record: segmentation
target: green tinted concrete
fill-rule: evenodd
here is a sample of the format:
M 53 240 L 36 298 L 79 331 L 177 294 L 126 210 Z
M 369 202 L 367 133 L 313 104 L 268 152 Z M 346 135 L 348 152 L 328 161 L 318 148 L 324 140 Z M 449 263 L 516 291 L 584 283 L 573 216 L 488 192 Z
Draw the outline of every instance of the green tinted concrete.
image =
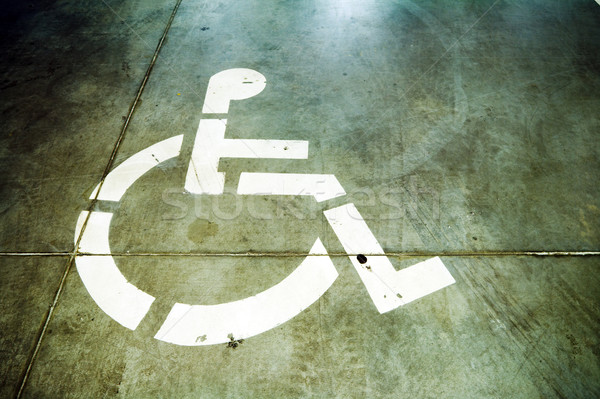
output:
M 162 343 L 151 339 L 174 301 L 187 301 L 207 304 L 238 299 L 263 290 L 290 272 L 290 259 L 271 258 L 230 260 L 128 257 L 117 259 L 126 277 L 151 294 L 161 295 L 161 302 L 134 332 L 126 330 L 96 308 L 75 272 L 70 276 L 59 308 L 40 351 L 26 393 L 26 397 L 100 397 L 104 396 L 143 397 L 420 397 L 592 397 L 599 388 L 598 352 L 600 344 L 596 331 L 598 286 L 596 259 L 484 258 L 443 258 L 458 284 L 382 316 L 377 313 L 346 259 L 334 259 L 341 276 L 318 302 L 284 325 L 244 341 L 236 350 L 223 345 L 195 348 Z
M 159 165 L 137 181 L 118 204 L 100 200 L 93 209 L 113 213 L 109 242 L 118 267 L 129 281 L 158 299 L 135 332 L 118 325 L 95 304 L 67 256 L 72 252 L 75 223 L 108 164 L 126 116 L 176 2 L 48 2 L 7 8 L 0 66 L 1 130 L 0 251 L 26 253 L 0 257 L 2 272 L 2 397 L 16 395 L 28 365 L 32 365 L 23 389 L 23 397 L 287 397 L 455 397 L 595 397 L 600 396 L 598 256 L 539 257 L 508 255 L 516 251 L 599 251 L 600 215 L 598 133 L 600 129 L 600 7 L 593 1 L 477 1 L 466 4 L 443 1 L 397 1 L 197 3 L 182 1 L 117 154 L 112 168 L 152 144 L 183 133 L 182 155 Z M 180 347 L 152 339 L 174 302 L 211 304 L 242 299 L 271 287 L 293 271 L 319 236 L 340 274 L 334 285 L 316 303 L 285 324 L 245 341 L 239 346 Z M 183 185 L 209 77 L 234 66 L 255 69 L 267 78 L 267 87 L 259 96 L 230 104 L 226 138 L 309 140 L 309 157 L 305 160 L 221 159 L 219 170 L 227 173 L 225 196 L 198 196 L 184 192 Z M 380 316 L 323 214 L 323 209 L 354 202 L 381 244 L 398 270 L 425 259 L 406 254 L 439 254 L 457 284 Z M 307 197 L 235 196 L 240 172 L 330 173 L 336 176 L 349 195 L 320 204 Z M 59 287 L 57 306 L 42 337 L 46 314 Z M 71 265 L 63 288 L 61 274 Z
M 165 1 L 134 5 L 108 2 L 91 5 L 66 2 L 34 2 L 26 4 L 3 7 L 3 34 L 0 40 L 2 103 L 0 158 L 3 178 L 0 194 L 0 209 L 2 213 L 2 229 L 0 233 L 0 248 L 4 251 L 72 251 L 72 227 L 79 209 L 86 206 L 86 199 L 101 176 L 122 124 L 172 9 Z
M 0 290 L 1 294 L 0 309 L 2 316 L 0 320 L 0 346 L 3 360 L 0 367 L 1 382 L 0 393 L 1 397 L 13 397 L 20 384 L 20 381 L 36 345 L 38 332 L 49 308 L 53 301 L 57 283 L 60 279 L 61 272 L 67 261 L 66 257 L 39 258 L 31 257 L 8 257 L 2 256 L 0 260 L 3 276 L 0 282 Z

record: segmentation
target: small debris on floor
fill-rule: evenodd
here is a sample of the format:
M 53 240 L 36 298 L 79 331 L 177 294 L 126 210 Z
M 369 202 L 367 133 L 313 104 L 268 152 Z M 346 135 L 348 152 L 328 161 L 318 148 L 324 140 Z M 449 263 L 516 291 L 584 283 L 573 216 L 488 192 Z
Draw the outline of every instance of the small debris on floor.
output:
M 236 340 L 231 333 L 229 336 L 228 336 L 230 340 L 227 344 L 227 348 L 230 348 L 235 349 L 240 345 L 242 344 L 244 340 L 242 339 Z

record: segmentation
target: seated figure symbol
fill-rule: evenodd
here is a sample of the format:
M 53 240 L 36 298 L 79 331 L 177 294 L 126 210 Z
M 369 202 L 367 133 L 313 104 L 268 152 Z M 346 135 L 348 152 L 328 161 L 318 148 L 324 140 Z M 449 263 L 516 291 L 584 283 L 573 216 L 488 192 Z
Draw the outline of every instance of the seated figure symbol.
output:
M 317 236 L 307 255 L 292 273 L 277 284 L 258 294 L 236 301 L 211 305 L 176 303 L 156 333 L 155 339 L 175 344 L 189 346 L 209 345 L 245 339 L 269 330 L 291 319 L 319 299 L 335 281 L 338 274 L 321 241 Z M 383 314 L 456 282 L 439 258 L 435 257 L 397 271 L 353 203 L 324 210 L 324 215 L 341 243 L 378 311 Z M 78 272 L 90 295 L 102 310 L 124 327 L 135 330 L 150 309 L 155 299 L 126 280 L 112 256 L 108 238 L 112 212 L 82 211 L 78 219 L 74 241 L 80 243 L 75 261 Z M 200 195 L 222 195 L 224 190 L 225 173 L 217 171 L 220 158 L 262 158 L 307 159 L 309 142 L 300 140 L 225 139 L 227 120 L 223 118 L 202 118 L 199 124 L 185 180 L 185 190 Z M 320 202 L 347 195 L 337 178 L 329 174 L 259 173 L 241 172 L 237 195 L 310 196 Z M 184 135 L 178 135 L 157 143 L 133 155 L 111 171 L 92 193 L 90 198 L 118 202 L 137 179 L 156 166 L 180 155 Z M 227 114 L 231 100 L 243 100 L 259 94 L 266 86 L 266 78 L 257 71 L 239 68 L 226 70 L 213 75 L 209 82 L 202 112 L 206 114 Z

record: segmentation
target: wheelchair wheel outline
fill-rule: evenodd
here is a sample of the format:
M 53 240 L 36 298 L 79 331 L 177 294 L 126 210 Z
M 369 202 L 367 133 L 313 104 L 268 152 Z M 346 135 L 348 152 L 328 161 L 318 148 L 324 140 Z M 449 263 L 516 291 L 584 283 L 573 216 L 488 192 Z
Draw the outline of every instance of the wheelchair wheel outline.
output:
M 260 293 L 240 300 L 213 305 L 196 305 L 176 303 L 154 338 L 159 340 L 185 346 L 209 345 L 228 342 L 233 337 L 240 339 L 248 338 L 276 327 L 291 319 L 317 301 L 329 288 L 337 278 L 338 274 L 325 249 L 318 237 L 308 255 L 294 271 L 279 283 Z M 108 236 L 113 213 L 81 211 L 75 234 L 76 243 L 86 218 L 88 222 L 79 245 L 79 254 L 75 260 L 78 272 L 88 292 L 100 308 L 113 319 L 128 329 L 135 330 L 149 311 L 155 298 L 127 281 L 119 269 L 111 253 Z M 159 142 L 133 155 L 108 174 L 102 187 L 98 185 L 92 193 L 91 198 L 118 201 L 137 180 L 154 167 L 179 155 L 183 136 L 179 135 Z

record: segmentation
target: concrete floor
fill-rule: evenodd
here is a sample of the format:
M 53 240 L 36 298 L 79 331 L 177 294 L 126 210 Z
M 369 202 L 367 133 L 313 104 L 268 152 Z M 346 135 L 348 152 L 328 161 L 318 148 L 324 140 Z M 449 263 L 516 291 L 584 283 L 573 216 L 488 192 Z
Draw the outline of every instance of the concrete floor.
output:
M 94 2 L 35 0 L 2 6 L 0 46 L 0 271 L 0 397 L 269 398 L 600 398 L 600 153 L 600 6 L 592 0 L 346 1 L 248 2 L 135 1 L 106 0 Z M 194 153 L 199 121 L 216 117 L 202 112 L 210 77 L 231 67 L 260 71 L 268 83 L 257 96 L 234 102 L 216 118 L 227 119 L 226 139 L 308 140 L 307 159 L 222 158 L 217 169 L 226 173 L 224 195 L 194 194 L 184 188 L 190 160 L 204 161 Z M 378 262 L 388 259 L 395 270 L 409 271 L 437 257 L 456 282 L 382 314 L 377 310 L 357 270 L 376 276 Z M 171 327 L 199 337 L 187 347 L 154 338 L 174 304 L 214 305 L 231 302 L 244 309 L 254 295 L 279 286 L 296 274 L 305 258 L 317 264 L 307 283 L 250 314 L 219 313 L 199 328 Z M 237 195 L 242 172 L 333 174 L 347 195 L 320 202 L 308 195 Z M 100 183 L 127 178 L 110 172 L 147 147 L 182 134 L 179 152 L 160 159 L 119 198 L 105 198 L 93 190 Z M 102 276 L 111 260 L 127 282 L 155 298 L 148 312 L 130 328 L 92 298 L 93 289 L 119 309 L 129 305 Z M 309 291 L 324 285 L 326 270 L 340 275 L 296 316 L 254 336 L 233 335 L 218 344 L 204 345 L 217 324 L 235 323 L 251 330 Z M 352 202 L 388 258 L 374 250 L 364 229 L 352 231 L 353 248 L 344 246 L 323 212 Z M 97 216 L 112 214 L 109 238 L 93 235 Z M 306 257 L 318 236 L 329 256 Z M 359 251 L 369 258 L 364 266 L 356 262 Z M 86 267 L 98 268 L 86 281 Z M 81 214 L 84 228 L 75 229 Z

